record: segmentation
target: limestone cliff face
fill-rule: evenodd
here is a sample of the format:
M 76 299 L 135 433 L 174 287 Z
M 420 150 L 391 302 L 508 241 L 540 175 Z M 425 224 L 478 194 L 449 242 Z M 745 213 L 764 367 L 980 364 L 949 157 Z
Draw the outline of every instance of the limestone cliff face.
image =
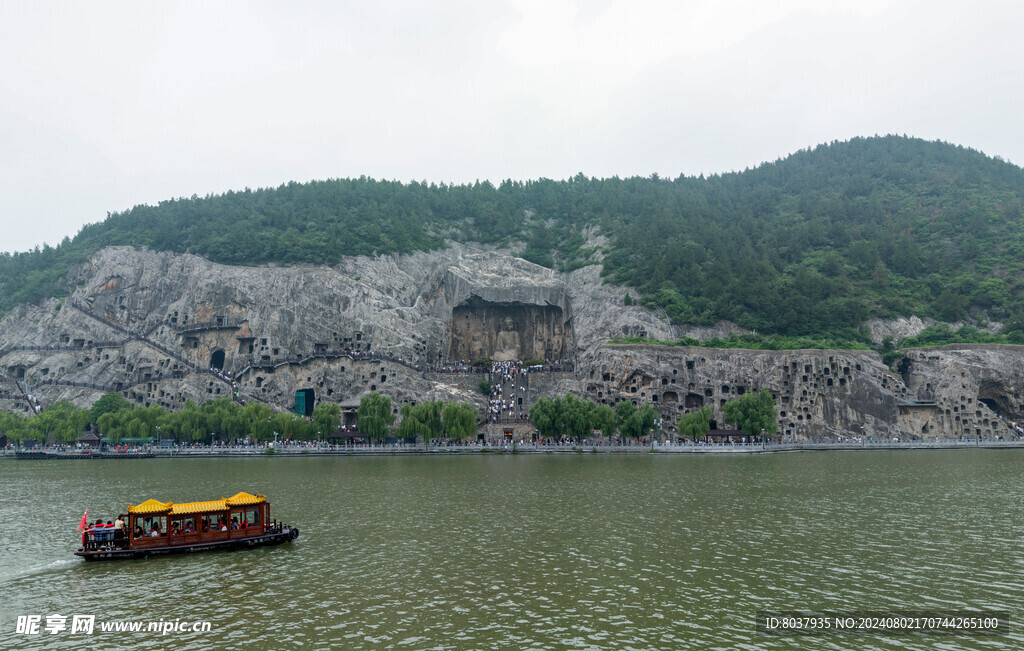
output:
M 932 436 L 936 432 L 950 432 L 969 437 L 1009 436 L 1008 423 L 1024 424 L 1024 351 L 1020 346 L 983 344 L 955 345 L 907 350 L 899 369 L 906 382 L 909 396 L 928 407 L 913 405 L 907 407 L 906 429 L 922 436 Z
M 446 250 L 412 255 L 350 258 L 337 267 L 233 267 L 215 264 L 200 257 L 114 247 L 104 249 L 70 275 L 75 289 L 69 299 L 20 308 L 0 321 L 0 361 L 11 402 L 19 398 L 16 380 L 47 402 L 67 398 L 86 405 L 103 390 L 118 389 L 140 402 L 177 407 L 186 399 L 202 400 L 231 395 L 230 384 L 202 371 L 214 366 L 235 372 L 250 369 L 240 376 L 241 393 L 287 410 L 297 389 L 314 388 L 318 399 L 345 401 L 372 390 L 391 393 L 398 402 L 440 398 L 483 403 L 475 384 L 451 379 L 425 380 L 421 368 L 442 365 L 452 352 L 454 310 L 460 306 L 540 308 L 549 317 L 535 327 L 531 320 L 513 322 L 500 341 L 522 343 L 522 351 L 575 357 L 576 351 L 597 348 L 613 333 L 672 337 L 672 329 L 651 311 L 623 306 L 625 289 L 602 285 L 596 267 L 563 275 L 504 253 L 454 244 Z M 380 363 L 334 356 L 308 359 L 312 354 L 344 350 L 364 355 L 373 350 L 396 360 Z M 89 390 L 67 384 L 93 384 Z
M 597 266 L 560 274 L 502 252 L 455 244 L 438 252 L 350 259 L 336 267 L 227 267 L 193 256 L 114 247 L 102 250 L 68 277 L 75 290 L 68 299 L 19 308 L 0 321 L 0 409 L 28 409 L 25 392 L 46 404 L 65 398 L 85 406 L 106 390 L 119 390 L 136 402 L 177 408 L 187 399 L 202 401 L 234 393 L 288 411 L 298 390 L 313 389 L 316 399 L 347 403 L 374 389 L 391 396 L 396 404 L 432 399 L 465 400 L 483 408 L 478 376 L 427 372 L 456 357 L 543 357 L 570 360 L 577 372 L 531 376 L 528 399 L 570 391 L 600 402 L 651 401 L 663 415 L 668 434 L 681 413 L 711 404 L 720 427 L 722 403 L 747 391 L 767 386 L 778 398 L 779 431 L 792 437 L 1010 435 L 1006 423 L 1024 415 L 1024 354 L 1011 345 L 910 350 L 899 375 L 887 370 L 874 353 L 851 351 L 746 351 L 697 348 L 605 345 L 612 336 L 633 334 L 666 340 L 684 334 L 646 307 L 624 305 L 625 288 L 602 284 Z M 208 372 L 211 365 L 231 372 L 238 386 Z
M 622 399 L 650 400 L 672 424 L 687 410 L 711 405 L 717 426 L 724 428 L 721 407 L 727 401 L 763 387 L 769 388 L 776 397 L 780 433 L 788 437 L 880 436 L 899 435 L 897 403 L 905 391 L 902 381 L 885 368 L 876 354 L 858 351 L 756 351 L 677 347 L 607 346 L 593 356 L 584 380 L 587 392 L 611 397 L 614 403 Z

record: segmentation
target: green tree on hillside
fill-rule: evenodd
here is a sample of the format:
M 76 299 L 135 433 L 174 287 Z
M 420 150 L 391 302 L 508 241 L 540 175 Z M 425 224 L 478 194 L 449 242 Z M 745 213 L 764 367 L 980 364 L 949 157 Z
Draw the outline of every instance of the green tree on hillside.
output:
M 859 328 L 867 317 L 932 316 L 952 322 L 982 311 L 993 321 L 1024 311 L 1024 169 L 960 146 L 889 135 L 824 144 L 742 172 L 699 177 L 570 178 L 457 185 L 395 182 L 366 178 L 320 181 L 139 205 L 86 226 L 73 238 L 28 252 L 0 254 L 0 316 L 21 304 L 67 295 L 67 272 L 105 246 L 126 245 L 180 253 L 190 252 L 223 264 L 337 264 L 345 256 L 428 251 L 445 246 L 445 238 L 502 246 L 524 245 L 523 258 L 564 271 L 599 263 L 604 280 L 627 287 L 623 301 L 655 308 L 672 323 L 712 324 L 722 318 L 763 334 L 851 341 L 863 340 Z M 600 253 L 584 233 L 603 238 Z M 71 309 L 54 300 L 53 310 Z

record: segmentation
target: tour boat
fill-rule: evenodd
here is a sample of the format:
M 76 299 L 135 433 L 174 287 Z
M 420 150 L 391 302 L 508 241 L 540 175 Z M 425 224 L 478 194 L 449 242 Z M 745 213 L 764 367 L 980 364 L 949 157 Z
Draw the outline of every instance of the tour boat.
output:
M 111 560 L 171 554 L 276 545 L 296 539 L 300 533 L 298 529 L 269 518 L 269 504 L 264 496 L 240 492 L 233 496 L 212 501 L 183 503 L 162 502 L 150 499 L 138 505 L 130 505 L 121 532 L 115 531 L 114 525 L 97 525 L 87 529 L 82 536 L 83 546 L 74 554 L 89 560 Z

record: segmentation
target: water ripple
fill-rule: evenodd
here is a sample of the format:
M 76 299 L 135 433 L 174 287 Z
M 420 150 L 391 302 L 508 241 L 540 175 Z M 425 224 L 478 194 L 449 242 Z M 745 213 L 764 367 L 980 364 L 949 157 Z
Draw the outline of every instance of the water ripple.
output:
M 87 642 L 115 647 L 214 646 L 223 650 L 297 646 L 314 649 L 522 649 L 849 648 L 887 649 L 918 648 L 922 637 L 773 638 L 756 635 L 753 618 L 758 609 L 907 610 L 1002 609 L 1018 619 L 1024 588 L 1017 577 L 1024 509 L 1014 497 L 1019 489 L 1019 451 L 851 452 L 716 458 L 656 457 L 554 457 L 222 459 L 4 463 L 0 477 L 0 521 L 28 526 L 0 528 L 0 545 L 8 551 L 0 565 L 0 592 L 16 596 L 0 604 L 0 646 L 32 649 Z M 274 516 L 295 523 L 303 532 L 295 543 L 276 548 L 116 563 L 85 563 L 69 557 L 82 509 L 111 518 L 128 502 L 153 497 L 180 501 L 232 494 L 238 490 L 264 491 L 272 500 Z M 35 636 L 13 635 L 17 614 L 96 614 L 99 620 L 209 620 L 214 632 L 163 636 L 154 633 Z M 1024 645 L 1021 632 L 1004 637 L 926 639 L 933 648 L 1018 648 Z

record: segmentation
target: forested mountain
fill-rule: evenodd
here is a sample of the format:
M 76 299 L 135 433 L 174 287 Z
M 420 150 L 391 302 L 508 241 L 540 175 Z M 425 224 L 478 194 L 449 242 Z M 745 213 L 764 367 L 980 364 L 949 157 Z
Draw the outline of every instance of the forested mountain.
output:
M 523 258 L 564 271 L 600 261 L 608 280 L 634 287 L 639 301 L 664 308 L 674 322 L 705 324 L 724 318 L 763 333 L 859 338 L 856 330 L 865 318 L 917 315 L 952 321 L 982 314 L 1023 330 L 1024 214 L 1024 169 L 967 148 L 888 135 L 822 145 L 746 171 L 708 177 L 593 179 L 580 175 L 565 181 L 538 180 L 458 185 L 389 182 L 364 178 L 323 181 L 169 201 L 112 214 L 57 246 L 0 257 L 0 310 L 67 292 L 61 281 L 68 268 L 104 246 L 117 244 L 199 254 L 217 262 L 240 265 L 307 262 L 333 265 L 346 255 L 428 250 L 443 246 L 446 239 L 523 247 Z M 603 248 L 589 247 L 585 233 L 608 237 Z

